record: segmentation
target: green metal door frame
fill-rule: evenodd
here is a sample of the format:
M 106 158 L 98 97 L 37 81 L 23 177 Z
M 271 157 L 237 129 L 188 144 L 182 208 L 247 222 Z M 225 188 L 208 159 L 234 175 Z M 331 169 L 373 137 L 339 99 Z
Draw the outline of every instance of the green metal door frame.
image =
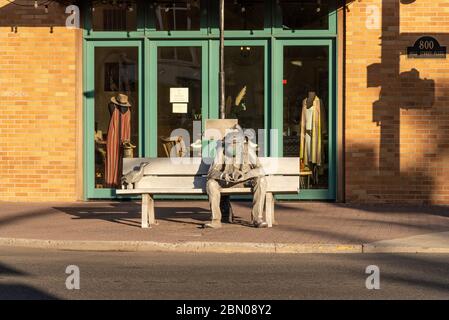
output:
M 95 47 L 139 47 L 139 156 L 157 156 L 157 71 L 157 48 L 165 46 L 200 46 L 202 50 L 202 69 L 203 91 L 202 124 L 208 118 L 218 118 L 218 55 L 219 49 L 218 34 L 218 9 L 214 3 L 205 5 L 210 1 L 202 0 L 201 26 L 200 30 L 182 31 L 156 31 L 153 17 L 150 13 L 149 3 L 143 0 L 138 0 L 138 30 L 129 32 L 123 31 L 93 31 L 88 4 L 83 4 L 83 12 L 85 13 L 83 59 L 83 81 L 84 85 L 83 110 L 84 136 L 83 156 L 84 199 L 116 198 L 115 191 L 111 189 L 95 189 L 94 147 L 94 117 Z M 329 28 L 325 30 L 282 30 L 280 13 L 277 9 L 275 0 L 265 0 L 265 26 L 263 30 L 255 30 L 225 31 L 225 46 L 251 45 L 256 46 L 264 46 L 265 78 L 265 144 L 269 156 L 282 155 L 282 130 L 283 122 L 282 85 L 283 47 L 290 45 L 329 45 L 329 133 L 329 188 L 321 190 L 303 190 L 299 196 L 280 196 L 279 199 L 309 199 L 320 200 L 336 198 L 337 159 L 336 154 L 337 117 L 336 106 L 336 44 L 337 27 L 336 10 L 329 14 Z M 279 148 L 271 151 L 271 142 L 275 135 L 270 134 L 270 130 L 276 130 Z
M 84 193 L 86 199 L 93 198 L 108 198 L 115 197 L 115 190 L 109 188 L 95 189 L 95 165 L 95 143 L 94 139 L 95 123 L 95 48 L 100 47 L 126 47 L 138 49 L 138 81 L 139 103 L 138 108 L 139 126 L 138 133 L 139 131 L 138 155 L 141 156 L 145 154 L 145 147 L 146 141 L 145 137 L 141 134 L 142 130 L 146 125 L 142 122 L 145 117 L 145 113 L 143 109 L 143 91 L 144 85 L 143 80 L 144 68 L 143 45 L 142 41 L 136 40 L 103 40 L 99 41 L 85 41 L 84 49 L 84 56 L 91 58 L 85 59 L 84 68 L 84 94 L 83 98 L 84 102 L 83 106 L 84 140 L 84 145 L 83 149 L 84 155 Z
M 329 96 L 328 99 L 329 103 L 328 122 L 329 141 L 328 150 L 328 163 L 329 167 L 328 172 L 328 189 L 313 189 L 301 190 L 298 195 L 281 195 L 276 198 L 287 200 L 336 200 L 337 171 L 336 145 L 337 141 L 337 111 L 336 90 L 337 86 L 336 69 L 336 60 L 335 39 L 283 39 L 275 42 L 273 50 L 273 61 L 272 68 L 273 72 L 272 91 L 273 98 L 272 103 L 273 108 L 272 113 L 272 127 L 278 130 L 277 141 L 277 154 L 272 156 L 283 156 L 283 150 L 283 83 L 284 47 L 289 46 L 327 46 L 329 49 L 329 55 L 328 59 L 329 67 L 328 81 L 329 85 L 328 91 Z

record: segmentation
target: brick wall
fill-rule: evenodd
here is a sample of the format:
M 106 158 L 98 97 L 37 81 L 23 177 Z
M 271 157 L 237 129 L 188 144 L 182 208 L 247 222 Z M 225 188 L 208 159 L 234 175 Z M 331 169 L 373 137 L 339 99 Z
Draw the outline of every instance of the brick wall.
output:
M 63 7 L 56 4 L 51 4 L 47 15 L 42 7 L 38 9 L 11 5 L 6 1 L 0 0 L 0 182 L 0 201 L 67 201 L 76 199 L 76 134 L 77 130 L 76 57 L 77 32 L 64 28 L 66 16 Z M 17 26 L 17 32 L 11 30 L 11 26 Z M 49 31 L 53 25 L 53 34 Z M 27 1 L 32 5 L 35 1 Z M 28 2 L 21 0 L 21 4 Z
M 445 0 L 418 0 L 410 4 L 400 4 L 400 0 L 364 0 L 350 5 L 347 13 L 346 66 L 346 161 L 345 165 L 346 185 L 346 201 L 351 202 L 383 202 L 426 204 L 449 204 L 449 59 L 407 59 L 406 47 L 411 46 L 419 36 L 429 35 L 435 36 L 441 45 L 449 47 L 449 2 Z M 370 16 L 376 8 L 368 6 L 377 6 L 380 14 L 380 24 L 377 28 Z

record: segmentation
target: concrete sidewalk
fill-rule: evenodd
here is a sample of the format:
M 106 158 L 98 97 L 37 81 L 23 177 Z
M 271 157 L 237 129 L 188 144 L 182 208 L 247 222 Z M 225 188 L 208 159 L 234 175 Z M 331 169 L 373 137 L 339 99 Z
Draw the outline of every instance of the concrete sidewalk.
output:
M 246 226 L 250 216 L 250 202 L 233 202 L 234 211 L 237 217 L 237 223 L 224 225 L 223 229 L 213 230 L 200 228 L 202 224 L 210 219 L 207 201 L 156 201 L 156 216 L 160 224 L 150 229 L 140 229 L 140 204 L 136 202 L 91 202 L 69 203 L 14 203 L 0 202 L 0 245 L 79 250 L 122 250 L 126 251 L 149 250 L 166 250 L 196 252 L 274 252 L 297 253 L 312 252 L 316 253 L 329 252 L 449 252 L 449 212 L 447 207 L 375 206 L 351 206 L 343 204 L 315 202 L 279 202 L 276 206 L 276 218 L 278 225 L 270 229 L 257 229 Z

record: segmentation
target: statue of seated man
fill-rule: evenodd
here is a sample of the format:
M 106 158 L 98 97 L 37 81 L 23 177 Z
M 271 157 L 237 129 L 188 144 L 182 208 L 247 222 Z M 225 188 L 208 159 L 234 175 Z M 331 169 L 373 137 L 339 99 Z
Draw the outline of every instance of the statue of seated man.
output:
M 261 228 L 268 227 L 267 223 L 263 219 L 263 213 L 265 202 L 267 184 L 265 174 L 261 166 L 255 150 L 255 145 L 245 136 L 240 126 L 236 125 L 234 129 L 227 133 L 224 139 L 217 142 L 216 153 L 214 160 L 208 171 L 206 188 L 212 213 L 212 221 L 204 225 L 205 228 L 221 228 L 222 213 L 220 206 L 221 194 L 220 190 L 223 188 L 236 188 L 251 187 L 253 194 L 253 206 L 251 214 L 251 223 L 254 227 Z

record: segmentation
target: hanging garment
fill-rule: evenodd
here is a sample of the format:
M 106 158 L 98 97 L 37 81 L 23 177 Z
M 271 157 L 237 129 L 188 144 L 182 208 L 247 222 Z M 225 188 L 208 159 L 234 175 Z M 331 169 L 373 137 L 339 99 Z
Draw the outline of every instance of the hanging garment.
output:
M 126 140 L 130 141 L 131 129 L 131 112 L 129 108 L 123 114 L 120 110 L 120 107 L 116 106 L 113 111 L 110 122 L 107 137 L 107 149 L 105 171 L 105 182 L 107 187 L 115 188 L 119 184 L 122 168 L 122 160 L 121 149 L 122 143 Z
M 311 163 L 321 167 L 322 159 L 322 135 L 324 127 L 323 126 L 323 111 L 321 107 L 321 100 L 316 96 L 311 107 L 307 109 L 307 98 L 303 100 L 300 130 L 300 157 L 306 166 Z

